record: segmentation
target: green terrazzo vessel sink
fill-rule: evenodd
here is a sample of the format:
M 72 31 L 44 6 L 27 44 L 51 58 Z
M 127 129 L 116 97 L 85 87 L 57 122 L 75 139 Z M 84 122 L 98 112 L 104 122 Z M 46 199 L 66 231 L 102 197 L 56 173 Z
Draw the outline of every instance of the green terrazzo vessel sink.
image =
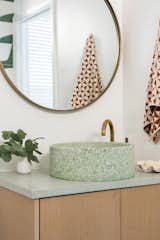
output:
M 90 142 L 83 142 L 81 143 L 76 143 L 56 144 L 50 147 L 50 175 L 53 177 L 66 180 L 75 181 L 90 181 L 94 182 L 109 181 L 125 179 L 133 177 L 135 174 L 134 145 L 120 143 Z

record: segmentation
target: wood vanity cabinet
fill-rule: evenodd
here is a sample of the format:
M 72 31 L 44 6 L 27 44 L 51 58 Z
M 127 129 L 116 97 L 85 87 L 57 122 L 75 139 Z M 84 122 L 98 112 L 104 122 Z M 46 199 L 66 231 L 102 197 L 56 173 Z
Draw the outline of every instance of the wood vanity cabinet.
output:
M 160 185 L 152 185 L 154 186 L 140 187 L 135 188 L 123 189 L 121 192 L 121 239 L 124 240 L 160 240 Z
M 120 240 L 120 190 L 113 190 L 115 191 L 110 191 L 95 193 L 77 195 L 62 197 L 46 199 L 40 201 L 40 232 L 41 240 L 108 240 Z
M 32 200 L 28 198 L 22 196 L 15 193 L 2 188 L 0 188 L 0 240 L 39 240 L 39 200 Z
M 0 189 L 0 240 L 108 240 L 120 240 L 120 190 L 116 190 L 96 193 L 74 195 L 36 200 L 32 200 L 19 195 L 10 191 L 4 189 Z
M 0 188 L 0 240 L 160 240 L 160 185 L 153 185 L 155 186 L 150 186 L 107 191 L 93 193 L 64 196 L 48 198 L 36 200 L 32 200 L 2 188 Z

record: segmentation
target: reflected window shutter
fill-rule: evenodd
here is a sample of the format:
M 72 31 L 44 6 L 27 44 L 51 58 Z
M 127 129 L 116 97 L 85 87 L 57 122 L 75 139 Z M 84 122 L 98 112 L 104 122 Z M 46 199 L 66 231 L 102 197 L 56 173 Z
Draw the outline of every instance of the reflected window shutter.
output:
M 22 43 L 25 43 L 25 48 L 22 44 L 22 53 L 24 61 L 23 62 L 23 69 L 22 73 L 27 75 L 23 79 L 23 86 L 24 90 L 29 97 L 35 102 L 41 105 L 46 106 L 53 109 L 53 85 L 52 62 L 52 36 L 51 25 L 50 10 L 48 9 L 26 20 L 22 24 Z

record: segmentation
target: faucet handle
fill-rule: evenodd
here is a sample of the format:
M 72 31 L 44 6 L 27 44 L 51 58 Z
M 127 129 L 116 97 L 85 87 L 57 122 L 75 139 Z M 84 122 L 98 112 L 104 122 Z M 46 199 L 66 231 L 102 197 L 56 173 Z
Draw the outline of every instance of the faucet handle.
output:
M 125 143 L 129 143 L 129 138 L 127 136 L 125 139 Z

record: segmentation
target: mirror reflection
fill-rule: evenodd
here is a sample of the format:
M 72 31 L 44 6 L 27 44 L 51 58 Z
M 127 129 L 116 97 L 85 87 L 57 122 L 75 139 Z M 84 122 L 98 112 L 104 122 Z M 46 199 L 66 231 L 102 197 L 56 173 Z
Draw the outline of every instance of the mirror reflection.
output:
M 52 0 L 48 1 L 44 0 L 14 0 L 15 7 L 12 19 L 13 36 L 5 40 L 3 47 L 3 53 L 0 58 L 7 72 L 9 77 L 19 91 L 29 99 L 39 105 L 46 108 L 57 110 L 65 110 L 78 109 L 86 106 L 98 99 L 109 85 L 116 68 L 119 55 L 119 38 L 116 25 L 115 20 L 107 2 L 103 0 L 83 0 L 79 1 L 71 0 Z

